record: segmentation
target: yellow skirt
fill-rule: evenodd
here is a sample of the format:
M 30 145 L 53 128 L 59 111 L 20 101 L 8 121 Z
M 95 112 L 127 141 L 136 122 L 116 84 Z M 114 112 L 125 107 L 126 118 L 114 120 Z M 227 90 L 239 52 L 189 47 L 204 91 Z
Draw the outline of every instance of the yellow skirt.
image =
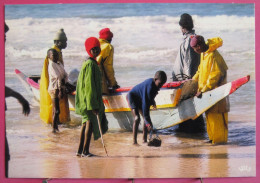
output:
M 228 113 L 216 113 L 206 112 L 207 128 L 207 132 L 210 140 L 212 140 L 212 144 L 221 143 L 226 143 L 228 139 Z

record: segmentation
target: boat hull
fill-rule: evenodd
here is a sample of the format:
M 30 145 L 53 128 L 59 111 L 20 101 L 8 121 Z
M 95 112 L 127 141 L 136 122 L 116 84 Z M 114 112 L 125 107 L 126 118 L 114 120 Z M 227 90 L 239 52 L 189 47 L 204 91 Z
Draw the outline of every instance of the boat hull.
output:
M 191 98 L 178 102 L 179 98 L 178 92 L 182 86 L 183 82 L 175 83 L 169 83 L 164 86 L 158 93 L 155 99 L 157 106 L 157 110 L 151 109 L 150 113 L 153 125 L 156 129 L 165 129 L 183 122 L 189 119 L 195 119 L 219 101 L 235 91 L 241 86 L 248 82 L 251 77 L 247 76 L 234 81 L 221 86 L 213 90 L 203 93 L 202 98 L 195 97 Z M 122 130 L 132 130 L 133 122 L 134 120 L 126 98 L 128 91 L 132 88 L 127 88 L 123 89 L 119 89 L 115 94 L 111 95 L 103 95 L 103 103 L 104 101 L 106 115 L 109 122 L 109 129 Z M 33 94 L 36 100 L 39 101 L 40 97 L 39 84 L 35 82 L 20 71 L 16 69 L 16 74 L 28 90 L 29 89 Z M 75 94 L 69 94 L 68 96 L 70 109 L 71 111 L 75 111 Z M 143 126 L 143 119 L 139 126 L 139 130 L 142 130 Z M 82 119 L 74 112 L 73 113 L 78 119 Z

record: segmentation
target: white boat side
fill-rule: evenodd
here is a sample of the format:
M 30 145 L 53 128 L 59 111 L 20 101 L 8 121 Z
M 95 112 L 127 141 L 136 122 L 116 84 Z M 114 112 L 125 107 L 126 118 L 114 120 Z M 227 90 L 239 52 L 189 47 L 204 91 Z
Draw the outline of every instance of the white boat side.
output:
M 201 98 L 195 97 L 182 101 L 176 106 L 175 106 L 174 102 L 176 93 L 174 88 L 165 88 L 161 89 L 155 99 L 157 106 L 157 110 L 151 110 L 150 113 L 153 124 L 156 129 L 162 129 L 170 127 L 180 123 L 189 119 L 194 119 L 203 113 L 219 101 L 235 91 L 241 86 L 249 81 L 250 77 L 247 76 L 231 82 L 230 82 L 215 89 L 204 93 Z M 111 95 L 104 95 L 103 98 L 104 106 L 105 104 L 106 115 L 109 122 L 109 129 L 115 129 L 132 130 L 133 118 L 129 107 L 126 99 L 127 91 Z M 36 100 L 40 100 L 39 84 L 33 81 L 20 71 L 16 69 L 16 73 L 18 77 L 22 82 L 22 83 L 27 85 L 26 88 L 29 86 Z M 70 108 L 73 112 L 75 109 L 75 95 L 69 95 L 69 100 Z M 142 130 L 143 120 L 139 126 L 139 130 Z

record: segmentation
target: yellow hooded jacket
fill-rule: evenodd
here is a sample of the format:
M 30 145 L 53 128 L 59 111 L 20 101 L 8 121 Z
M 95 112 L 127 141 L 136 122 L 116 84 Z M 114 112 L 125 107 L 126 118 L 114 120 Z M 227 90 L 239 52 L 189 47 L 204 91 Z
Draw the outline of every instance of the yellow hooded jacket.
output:
M 47 55 L 46 57 L 43 66 L 40 82 L 40 117 L 44 122 L 48 123 L 52 123 L 52 101 L 50 96 L 48 92 L 49 78 L 48 69 L 49 61 Z M 70 120 L 70 116 L 68 102 L 67 96 L 64 96 L 63 98 L 59 100 L 60 108 L 60 112 L 59 116 L 60 122 L 66 122 Z M 64 64 L 61 51 L 58 47 L 54 45 L 52 48 L 54 48 L 59 54 L 59 60 L 64 66 Z
M 227 83 L 227 72 L 228 68 L 223 58 L 217 50 L 217 48 L 221 47 L 223 43 L 222 39 L 218 37 L 215 38 L 209 39 L 208 39 L 206 43 L 209 47 L 209 48 L 206 52 L 202 53 L 201 52 L 201 57 L 200 64 L 198 70 L 194 76 L 193 75 L 193 79 L 198 81 L 198 91 L 202 92 L 202 93 L 213 89 L 218 88 L 217 87 Z M 229 105 L 228 98 L 225 98 L 219 102 L 210 109 L 208 109 L 212 112 L 228 112 L 229 110 Z
M 111 87 L 117 85 L 117 80 L 116 82 L 115 75 L 113 65 L 113 61 L 114 49 L 112 45 L 106 40 L 102 39 L 99 39 L 101 47 L 101 52 L 99 56 L 96 59 L 99 65 L 102 75 L 102 93 L 106 93 L 107 94 L 109 93 L 108 88 L 109 87 Z

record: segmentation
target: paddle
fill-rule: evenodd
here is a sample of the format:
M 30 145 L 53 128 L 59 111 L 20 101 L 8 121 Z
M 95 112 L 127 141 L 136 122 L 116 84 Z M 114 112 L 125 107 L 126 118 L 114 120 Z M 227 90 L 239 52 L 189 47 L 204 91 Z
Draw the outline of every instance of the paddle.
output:
M 101 135 L 101 139 L 103 146 L 104 149 L 107 156 L 108 156 L 108 154 L 104 143 L 103 138 L 101 127 L 101 124 L 100 119 L 98 114 L 96 115 L 97 117 L 99 129 Z

